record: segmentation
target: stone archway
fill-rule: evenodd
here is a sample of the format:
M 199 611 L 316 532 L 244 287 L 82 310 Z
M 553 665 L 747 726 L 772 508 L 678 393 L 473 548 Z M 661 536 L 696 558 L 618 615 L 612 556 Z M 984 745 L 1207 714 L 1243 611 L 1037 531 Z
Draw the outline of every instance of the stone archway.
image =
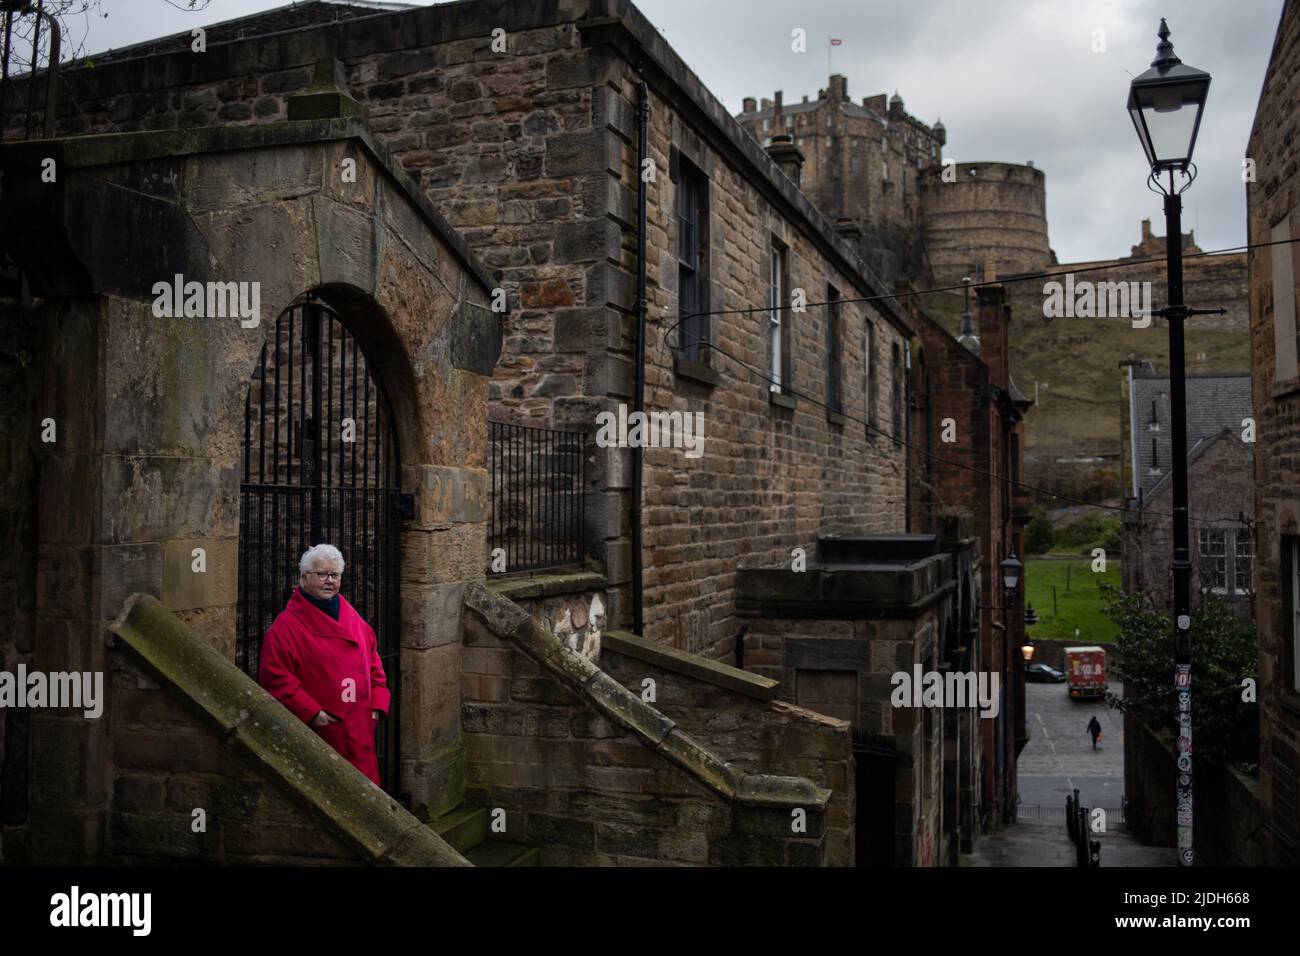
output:
M 249 382 L 245 406 L 240 501 L 238 600 L 236 612 L 236 664 L 256 679 L 262 638 L 297 583 L 297 559 L 309 546 L 327 541 L 342 550 L 347 568 L 343 593 L 375 631 L 392 699 L 388 720 L 380 725 L 375 743 L 381 779 L 388 793 L 398 794 L 400 769 L 400 540 L 403 506 L 400 490 L 401 456 L 395 421 L 381 378 L 340 314 L 313 295 L 290 304 L 277 318 Z

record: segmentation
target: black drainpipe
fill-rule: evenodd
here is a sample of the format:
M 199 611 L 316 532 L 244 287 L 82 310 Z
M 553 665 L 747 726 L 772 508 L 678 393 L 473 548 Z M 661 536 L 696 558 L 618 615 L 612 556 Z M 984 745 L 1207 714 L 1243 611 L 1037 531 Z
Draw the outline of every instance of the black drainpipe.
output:
M 634 398 L 635 411 L 644 413 L 646 345 L 647 281 L 647 185 L 644 174 L 648 151 L 649 100 L 647 84 L 642 80 L 637 83 L 638 101 L 638 141 L 639 157 L 637 167 L 638 191 L 637 251 L 636 350 Z M 643 449 L 635 446 L 632 450 L 633 463 L 631 512 L 630 516 L 632 564 L 633 633 L 641 635 L 644 629 L 643 603 L 642 524 Z

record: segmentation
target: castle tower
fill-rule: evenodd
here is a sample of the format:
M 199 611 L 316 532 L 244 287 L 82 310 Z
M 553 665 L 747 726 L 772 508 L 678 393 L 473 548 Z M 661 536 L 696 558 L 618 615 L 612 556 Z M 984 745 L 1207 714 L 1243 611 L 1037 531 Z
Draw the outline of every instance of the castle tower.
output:
M 925 246 L 936 282 L 945 285 L 956 283 L 964 276 L 978 276 L 984 263 L 991 260 L 997 272 L 1003 275 L 1037 271 L 1054 262 L 1047 231 L 1044 173 L 1031 164 L 988 163 L 958 163 L 950 167 L 934 166 L 922 171 L 920 182 L 920 207 Z

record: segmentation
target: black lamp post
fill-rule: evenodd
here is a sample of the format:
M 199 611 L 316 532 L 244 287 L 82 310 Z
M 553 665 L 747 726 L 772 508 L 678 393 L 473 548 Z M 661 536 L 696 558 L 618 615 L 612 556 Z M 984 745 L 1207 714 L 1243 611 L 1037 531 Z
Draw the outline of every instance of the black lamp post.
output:
M 1191 315 L 1225 311 L 1190 309 L 1183 302 L 1180 193 L 1189 187 L 1197 172 L 1192 157 L 1211 78 L 1207 73 L 1183 64 L 1173 51 L 1168 26 L 1162 18 L 1156 57 L 1148 70 L 1132 81 L 1127 106 L 1150 166 L 1148 188 L 1164 196 L 1168 277 L 1168 307 L 1153 313 L 1169 320 L 1169 342 L 1172 458 L 1174 607 L 1176 634 L 1175 675 L 1179 712 L 1179 729 L 1176 776 L 1177 837 L 1180 865 L 1189 866 L 1193 863 L 1192 832 L 1192 806 L 1190 582 L 1184 346 L 1184 320 Z M 1167 187 L 1161 180 L 1167 173 Z

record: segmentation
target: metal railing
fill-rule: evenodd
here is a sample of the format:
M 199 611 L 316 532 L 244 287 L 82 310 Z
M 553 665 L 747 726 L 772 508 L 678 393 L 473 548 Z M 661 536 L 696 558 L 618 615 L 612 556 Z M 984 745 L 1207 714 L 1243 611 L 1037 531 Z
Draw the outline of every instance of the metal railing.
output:
M 33 129 L 38 137 L 51 138 L 54 134 L 55 109 L 58 99 L 58 87 L 61 34 L 59 23 L 55 16 L 44 10 L 44 0 L 33 3 L 28 0 L 0 0 L 3 17 L 0 21 L 0 142 L 4 139 L 7 123 L 10 91 L 13 86 L 11 72 L 13 47 L 16 40 L 15 27 L 25 15 L 31 15 L 33 19 L 31 34 L 32 39 L 30 59 L 26 62 L 27 102 L 19 105 L 25 110 L 23 129 L 24 139 L 32 139 Z M 43 121 L 38 121 L 37 96 L 43 26 L 48 43 L 45 70 Z
M 489 421 L 489 463 L 492 497 L 488 535 L 489 573 L 508 573 L 582 564 L 583 554 L 585 498 L 584 467 L 586 436 L 581 433 Z

